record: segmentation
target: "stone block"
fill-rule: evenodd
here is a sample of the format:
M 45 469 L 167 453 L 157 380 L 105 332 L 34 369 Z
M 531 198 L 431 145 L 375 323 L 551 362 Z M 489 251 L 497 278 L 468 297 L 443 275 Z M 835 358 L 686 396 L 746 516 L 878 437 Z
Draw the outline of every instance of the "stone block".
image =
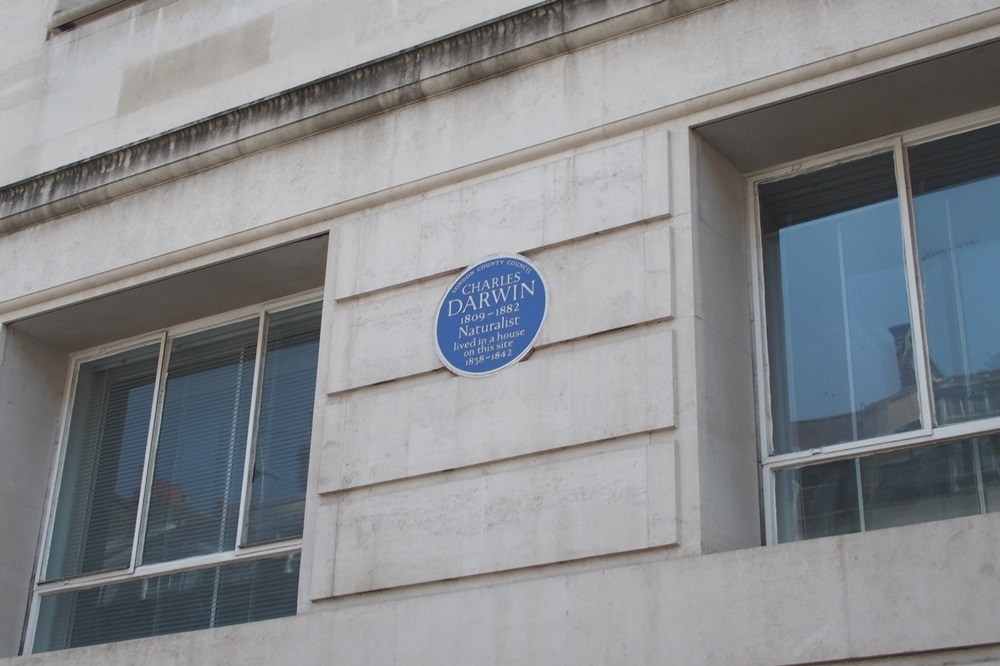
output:
M 327 408 L 319 481 L 320 491 L 365 485 L 381 480 L 407 477 L 406 443 L 411 429 L 411 391 L 408 387 L 384 388 L 359 395 L 334 400 Z
M 332 597 L 334 593 L 333 584 L 333 575 L 337 545 L 337 532 L 339 525 L 339 503 L 320 504 L 316 509 L 316 517 L 312 524 L 314 528 L 308 539 L 310 550 L 311 565 L 308 594 L 310 599 L 317 600 Z
M 665 469 L 651 447 L 670 448 L 669 442 L 651 443 L 647 434 L 618 441 L 618 448 L 587 454 L 567 455 L 461 478 L 438 478 L 436 483 L 378 493 L 349 494 L 339 501 L 336 549 L 331 585 L 335 596 L 640 549 L 655 545 L 650 533 L 651 483 L 673 485 L 676 480 L 660 478 Z M 313 583 L 313 594 L 328 589 L 320 579 Z M 660 502 L 671 494 L 653 492 Z
M 29 127 L 33 129 L 41 110 L 41 102 L 36 99 L 31 99 L 21 104 L 10 106 L 0 105 L 0 125 L 7 127 Z M 13 156 L 30 145 L 35 132 L 8 132 L 0 133 L 0 154 Z M 10 180 L 15 180 L 18 176 L 5 176 Z
M 387 384 L 333 397 L 328 407 L 319 491 L 323 493 L 633 434 L 675 426 L 674 355 L 673 332 L 664 324 L 641 328 L 634 328 L 536 351 L 531 357 L 493 376 L 468 378 L 441 373 L 398 384 Z
M 958 632 L 966 644 L 994 644 L 999 636 L 996 619 L 1000 613 L 1000 576 L 996 555 L 1000 548 L 1000 537 L 995 529 L 988 529 L 991 518 L 983 516 L 931 523 L 910 529 L 894 528 L 845 539 L 843 551 L 843 594 L 852 646 L 856 655 L 888 654 L 902 645 L 913 651 L 933 649 L 942 645 L 955 645 Z
M 741 252 L 698 217 L 693 217 L 695 248 L 698 275 L 694 288 L 696 300 L 695 305 L 700 319 L 748 354 L 753 348 L 751 336 L 750 275 L 750 261 L 745 250 Z
M 268 62 L 272 16 L 265 16 L 207 37 L 196 43 L 163 53 L 129 66 L 125 71 L 119 100 L 118 114 L 125 115 L 179 95 L 186 90 L 208 87 L 235 77 L 249 69 L 261 66 Z
M 397 663 L 426 664 L 446 664 L 458 661 L 473 661 L 480 664 L 565 664 L 566 582 L 561 578 L 549 578 L 493 587 L 494 592 L 486 599 L 478 589 L 441 596 L 424 597 L 402 601 L 397 606 L 399 616 L 406 619 L 398 623 L 397 642 Z M 483 629 L 469 631 L 471 626 Z
M 100 76 L 92 76 L 86 79 L 74 81 L 64 87 L 54 90 L 45 100 L 39 120 L 40 133 L 43 140 L 58 138 L 114 118 L 118 101 L 118 93 L 122 79 L 121 71 L 116 70 Z
M 669 222 L 665 220 L 639 225 L 538 252 L 532 258 L 547 282 L 550 309 L 536 345 L 543 346 L 672 316 L 673 305 L 672 254 Z M 327 391 L 337 392 L 439 369 L 441 365 L 434 348 L 434 328 L 438 304 L 453 276 L 447 276 L 395 289 L 337 302 L 333 311 L 334 347 L 344 351 L 332 357 Z M 350 243 L 349 231 L 340 237 Z
M 335 291 L 338 299 L 461 268 L 482 257 L 498 253 L 523 252 L 627 224 L 669 214 L 668 161 L 668 133 L 659 128 L 595 148 L 586 148 L 486 180 L 427 194 L 421 198 L 371 212 L 344 223 L 359 229 L 347 232 L 359 242 L 345 245 L 338 260 L 357 269 L 352 273 L 342 272 Z
M 666 220 L 583 240 L 539 253 L 534 258 L 547 283 L 550 296 L 550 309 L 537 344 L 544 345 L 672 316 L 673 299 L 671 273 L 672 246 L 669 224 Z
M 442 280 L 435 281 L 334 305 L 332 326 L 337 335 L 331 343 L 343 349 L 344 353 L 331 361 L 327 387 L 328 392 L 336 392 L 438 369 L 441 365 L 434 348 L 434 328 L 438 301 L 446 290 L 447 282 Z

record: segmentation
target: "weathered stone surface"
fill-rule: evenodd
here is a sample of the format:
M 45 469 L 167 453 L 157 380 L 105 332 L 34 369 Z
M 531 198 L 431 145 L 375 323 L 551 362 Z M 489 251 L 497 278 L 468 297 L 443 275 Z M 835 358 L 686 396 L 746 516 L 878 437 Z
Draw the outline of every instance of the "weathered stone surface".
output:
M 662 222 L 638 225 L 533 253 L 532 259 L 547 282 L 550 308 L 537 344 L 543 346 L 672 316 L 671 242 L 669 222 Z M 332 344 L 342 352 L 331 357 L 327 390 L 332 393 L 434 370 L 442 366 L 434 348 L 434 329 L 438 304 L 453 276 L 448 276 L 338 302 L 333 311 Z M 495 251 L 503 246 L 493 245 Z
M 487 379 L 459 377 L 444 372 L 403 383 L 390 383 L 333 397 L 326 408 L 324 444 L 320 457 L 319 492 L 323 493 L 503 459 L 674 426 L 675 420 L 673 332 L 664 324 L 637 328 L 548 348 Z
M 670 214 L 669 173 L 669 136 L 665 129 L 656 129 L 627 137 L 613 143 L 577 151 L 490 178 L 434 192 L 396 206 L 385 207 L 346 222 L 343 227 L 344 238 L 338 256 L 337 298 L 345 298 L 466 266 L 487 254 L 501 252 L 524 252 L 640 221 Z
M 0 449 L 3 459 L 0 469 L 0 532 L 4 537 L 0 542 L 0 559 L 4 564 L 0 569 L 0 655 L 17 654 L 20 631 L 31 595 L 31 584 L 37 552 L 38 527 L 44 514 L 46 494 L 52 466 L 56 460 L 60 408 L 69 364 L 66 356 L 61 351 L 36 342 L 5 327 L 0 329 Z
M 184 124 L 184 106 L 177 104 L 194 90 L 220 83 L 240 94 L 239 80 L 256 70 L 265 73 L 280 60 L 269 46 L 275 16 L 269 12 L 243 24 L 221 23 L 222 30 L 188 45 L 151 53 L 147 59 L 124 68 L 127 58 L 120 58 L 87 85 L 109 89 L 97 99 L 118 101 L 118 111 L 88 118 L 86 128 L 79 126 L 79 117 L 69 118 L 69 124 L 50 118 L 45 127 L 57 135 L 79 132 L 87 128 L 102 128 L 115 118 L 149 110 L 165 100 L 170 101 L 178 121 L 134 142 L 122 137 L 108 149 L 98 148 L 65 160 L 47 172 L 0 188 L 0 233 L 9 232 L 55 214 L 78 210 L 175 177 L 178 172 L 190 173 L 408 103 L 517 68 L 543 55 L 550 56 L 566 51 L 567 45 L 554 40 L 570 23 L 578 30 L 646 5 L 657 5 L 655 0 L 637 0 L 622 8 L 610 3 L 581 10 L 582 0 L 560 0 L 502 16 L 482 15 L 479 20 L 492 19 L 457 37 L 437 34 L 420 46 L 405 44 L 374 54 L 367 64 L 347 60 L 336 74 L 317 74 L 314 81 L 276 93 L 265 74 L 250 80 L 251 97 L 219 114 L 217 106 L 205 106 L 208 117 Z M 139 7 L 129 14 L 140 30 L 145 22 Z M 145 25 L 156 34 L 163 29 L 158 11 L 155 26 Z M 55 108 L 78 106 L 78 97 L 73 97 Z M 238 150 L 230 146 L 236 135 L 245 143 Z M 509 9 L 523 9 L 523 2 L 513 0 Z M 199 96 L 194 109 L 212 98 Z M 180 15 L 165 22 L 184 25 Z M 52 145 L 46 152 L 60 154 L 60 146 Z M 67 34 L 55 39 L 78 41 Z
M 670 524 L 674 503 L 657 506 L 657 519 L 651 517 L 650 486 L 674 487 L 671 442 L 650 443 L 648 435 L 620 441 L 621 448 L 594 454 L 539 462 L 510 470 L 491 471 L 452 481 L 444 479 L 412 489 L 346 496 L 335 511 L 337 523 L 336 554 L 333 561 L 332 588 L 334 596 L 351 593 L 447 579 L 674 543 L 675 533 Z M 656 500 L 670 499 L 670 493 L 656 492 Z M 320 520 L 332 519 L 325 509 Z M 664 455 L 654 455 L 659 447 L 665 448 Z M 321 585 L 314 579 L 314 595 Z M 653 523 L 656 538 L 650 536 Z

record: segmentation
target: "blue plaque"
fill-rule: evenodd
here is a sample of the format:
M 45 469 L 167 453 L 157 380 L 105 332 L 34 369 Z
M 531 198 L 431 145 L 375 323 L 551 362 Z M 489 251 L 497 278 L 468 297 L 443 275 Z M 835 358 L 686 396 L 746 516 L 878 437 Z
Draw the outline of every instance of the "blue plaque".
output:
M 515 363 L 528 353 L 537 338 L 546 315 L 548 302 L 545 282 L 535 266 L 522 256 L 502 255 L 484 259 L 469 267 L 451 284 L 441 301 L 437 316 L 435 337 L 437 353 L 445 365 L 456 374 L 467 376 L 483 376 L 495 373 Z

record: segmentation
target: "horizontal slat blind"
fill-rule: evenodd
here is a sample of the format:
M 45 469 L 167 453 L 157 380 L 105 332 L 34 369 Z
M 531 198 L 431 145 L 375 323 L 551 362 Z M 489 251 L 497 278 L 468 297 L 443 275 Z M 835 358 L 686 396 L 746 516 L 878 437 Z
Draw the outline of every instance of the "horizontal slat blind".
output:
M 152 345 L 83 364 L 80 369 L 70 429 L 69 442 L 58 499 L 49 561 L 44 578 L 51 579 L 128 567 L 130 561 L 159 351 L 159 345 Z
M 156 452 L 142 563 L 161 562 L 234 549 L 251 403 L 259 320 L 254 319 L 173 340 L 169 360 L 159 435 Z
M 247 520 L 245 541 L 252 545 L 301 537 L 314 401 L 321 307 L 317 302 L 175 338 L 169 338 L 158 406 L 153 406 L 163 351 L 160 343 L 82 364 L 80 368 L 45 581 L 130 567 L 134 555 L 139 567 L 134 578 L 109 584 L 89 579 L 41 585 L 34 642 L 36 652 L 259 620 L 295 614 L 300 554 L 289 551 L 277 556 L 241 551 L 235 543 L 241 514 Z M 178 562 L 174 571 L 144 578 L 143 565 Z M 221 553 L 196 569 L 187 568 L 181 559 Z M 133 554 L 137 518 L 145 510 L 140 553 Z M 159 410 L 158 431 L 149 436 L 153 409 Z M 248 453 L 254 454 L 249 476 L 244 469 Z M 148 492 L 140 499 L 141 484 L 149 476 Z M 244 499 L 244 480 L 250 476 L 250 490 Z M 265 343 L 258 359 L 258 341 Z M 153 470 L 143 471 L 148 458 Z
M 908 148 L 908 158 L 914 195 L 920 195 L 961 184 L 972 182 L 1000 174 L 1000 124 Z
M 42 599 L 39 615 L 39 630 L 35 637 L 34 652 L 40 652 L 194 630 L 291 615 L 295 613 L 299 563 L 298 552 L 280 556 L 176 573 L 100 587 L 48 595 Z
M 313 408 L 319 335 L 320 304 L 312 304 L 272 315 L 268 328 L 262 393 L 258 421 L 258 430 L 252 478 L 246 542 L 252 544 L 301 536 Z
M 759 192 L 762 233 L 766 236 L 786 227 L 893 199 L 897 196 L 892 155 L 887 153 L 876 157 L 847 162 L 796 177 L 759 185 Z

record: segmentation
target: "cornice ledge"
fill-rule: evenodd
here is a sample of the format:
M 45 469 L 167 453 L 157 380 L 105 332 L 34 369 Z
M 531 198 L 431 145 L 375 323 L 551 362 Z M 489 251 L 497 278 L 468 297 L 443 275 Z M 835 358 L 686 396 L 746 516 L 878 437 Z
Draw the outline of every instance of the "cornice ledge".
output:
M 212 167 L 495 76 L 730 0 L 551 0 L 528 9 L 317 80 L 133 143 L 0 188 L 0 235 L 81 210 Z

